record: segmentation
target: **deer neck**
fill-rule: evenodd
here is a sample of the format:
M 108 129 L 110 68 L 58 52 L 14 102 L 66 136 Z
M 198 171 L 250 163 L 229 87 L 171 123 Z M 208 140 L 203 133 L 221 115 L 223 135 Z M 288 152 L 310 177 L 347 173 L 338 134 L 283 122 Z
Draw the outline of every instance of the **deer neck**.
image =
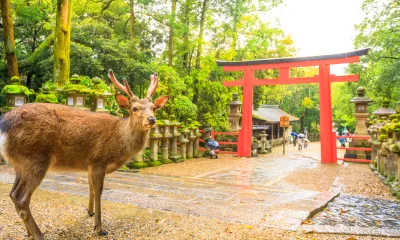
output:
M 142 151 L 146 145 L 149 134 L 149 129 L 143 127 L 141 122 L 139 121 L 135 121 L 135 119 L 131 118 L 127 119 L 129 120 L 124 120 L 123 123 L 123 127 L 121 128 L 122 132 L 123 139 L 122 140 L 126 146 L 129 153 L 130 154 L 137 154 L 137 153 Z

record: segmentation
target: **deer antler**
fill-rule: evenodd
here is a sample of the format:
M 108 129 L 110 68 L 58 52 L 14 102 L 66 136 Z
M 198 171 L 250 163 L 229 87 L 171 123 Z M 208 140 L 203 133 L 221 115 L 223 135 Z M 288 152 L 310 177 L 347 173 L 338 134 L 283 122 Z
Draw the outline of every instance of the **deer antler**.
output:
M 147 92 L 147 98 L 152 99 L 152 96 L 156 89 L 158 84 L 158 75 L 157 73 L 150 75 L 151 82 L 149 88 Z
M 110 79 L 114 84 L 116 86 L 119 88 L 128 95 L 130 99 L 133 99 L 134 95 L 135 96 L 132 92 L 126 79 L 127 78 L 123 78 L 124 84 L 126 86 L 124 86 L 120 83 L 119 82 L 115 77 L 113 71 L 110 69 L 109 68 L 108 75 L 108 76 Z

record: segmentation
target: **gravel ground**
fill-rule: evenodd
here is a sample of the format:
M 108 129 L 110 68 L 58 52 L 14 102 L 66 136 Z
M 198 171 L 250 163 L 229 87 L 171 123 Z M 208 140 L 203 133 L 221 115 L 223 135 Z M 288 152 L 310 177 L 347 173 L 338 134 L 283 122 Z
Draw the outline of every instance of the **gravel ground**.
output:
M 103 201 L 103 226 L 110 232 L 109 236 L 101 238 L 95 236 L 93 229 L 94 219 L 86 215 L 87 198 L 38 190 L 33 196 L 31 207 L 36 220 L 48 239 L 147 239 L 289 239 L 310 239 L 332 240 L 353 239 L 361 240 L 372 239 L 392 239 L 386 238 L 363 236 L 320 234 L 301 232 L 293 232 L 276 229 L 262 229 L 256 226 L 233 223 L 202 217 L 186 215 L 140 208 L 127 205 Z M 7 195 L 12 185 L 0 184 L 0 239 L 29 239 L 25 236 L 25 228 L 16 213 L 11 201 Z

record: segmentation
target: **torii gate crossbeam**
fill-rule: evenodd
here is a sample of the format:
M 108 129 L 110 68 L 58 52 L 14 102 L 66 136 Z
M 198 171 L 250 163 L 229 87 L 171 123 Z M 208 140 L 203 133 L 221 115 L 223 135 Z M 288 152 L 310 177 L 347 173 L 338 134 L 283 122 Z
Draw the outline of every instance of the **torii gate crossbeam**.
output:
M 363 49 L 346 53 L 319 56 L 303 57 L 268 59 L 235 62 L 221 61 L 217 61 L 218 66 L 222 66 L 224 71 L 240 71 L 244 72 L 243 79 L 236 81 L 226 81 L 222 84 L 227 87 L 234 86 L 243 86 L 242 127 L 239 132 L 238 151 L 238 155 L 244 157 L 251 157 L 252 125 L 253 91 L 253 87 L 261 85 L 290 84 L 319 83 L 320 107 L 321 163 L 336 163 L 335 151 L 333 147 L 336 140 L 331 137 L 332 129 L 331 82 L 343 82 L 358 81 L 358 75 L 335 76 L 330 74 L 330 65 L 338 64 L 359 62 L 359 57 L 368 53 L 368 49 Z M 289 73 L 290 68 L 302 67 L 319 66 L 319 74 L 313 77 L 301 78 L 290 78 Z M 254 71 L 261 70 L 267 70 L 270 69 L 279 69 L 279 78 L 275 79 L 256 79 L 254 76 Z

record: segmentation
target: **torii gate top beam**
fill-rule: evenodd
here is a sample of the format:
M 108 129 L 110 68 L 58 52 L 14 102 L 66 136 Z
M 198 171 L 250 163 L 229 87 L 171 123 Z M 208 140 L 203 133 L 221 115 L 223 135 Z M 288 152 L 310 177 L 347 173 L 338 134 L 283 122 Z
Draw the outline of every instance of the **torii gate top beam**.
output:
M 250 157 L 250 147 L 252 139 L 252 115 L 253 93 L 253 87 L 261 85 L 288 84 L 319 83 L 320 105 L 321 147 L 321 163 L 332 163 L 336 162 L 335 152 L 332 150 L 336 140 L 331 138 L 332 125 L 331 88 L 331 82 L 345 82 L 358 80 L 358 75 L 336 76 L 330 74 L 330 65 L 334 64 L 353 63 L 358 62 L 360 56 L 367 54 L 369 49 L 364 49 L 345 53 L 327 55 L 304 57 L 283 58 L 254 60 L 248 61 L 234 61 L 230 62 L 224 61 L 217 61 L 217 66 L 222 66 L 224 71 L 244 71 L 243 78 L 237 81 L 226 81 L 222 84 L 227 87 L 234 86 L 243 86 L 243 98 L 244 102 L 242 108 L 242 128 L 239 133 L 238 156 Z M 318 66 L 319 74 L 312 77 L 300 78 L 290 78 L 290 68 L 303 67 Z M 279 69 L 279 77 L 274 79 L 255 79 L 254 72 L 258 70 L 266 70 L 268 69 Z
M 327 65 L 337 64 L 358 62 L 360 56 L 368 54 L 369 48 L 363 49 L 345 53 L 325 55 L 304 57 L 277 58 L 273 59 L 264 59 L 244 61 L 217 61 L 217 65 L 224 67 L 224 71 L 239 71 L 249 69 L 250 65 L 252 70 L 260 70 L 274 68 L 297 67 L 313 66 L 322 65 L 329 64 Z

